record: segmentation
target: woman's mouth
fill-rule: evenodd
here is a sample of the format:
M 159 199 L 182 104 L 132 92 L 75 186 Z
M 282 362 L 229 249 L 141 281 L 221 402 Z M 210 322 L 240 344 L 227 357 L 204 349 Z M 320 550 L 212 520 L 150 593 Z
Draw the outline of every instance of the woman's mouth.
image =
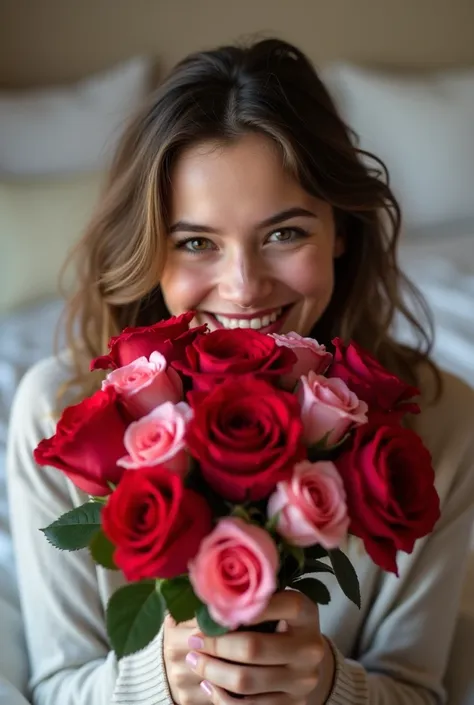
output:
M 280 330 L 287 316 L 292 304 L 284 306 L 268 311 L 261 312 L 260 314 L 224 316 L 226 315 L 206 313 L 212 320 L 216 328 L 223 329 L 249 329 L 256 330 L 263 333 L 276 333 Z

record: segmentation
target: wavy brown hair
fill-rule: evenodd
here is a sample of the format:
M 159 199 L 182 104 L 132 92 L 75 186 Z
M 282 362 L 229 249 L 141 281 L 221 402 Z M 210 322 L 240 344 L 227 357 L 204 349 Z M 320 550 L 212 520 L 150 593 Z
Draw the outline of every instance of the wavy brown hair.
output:
M 69 384 L 79 384 L 83 395 L 97 382 L 88 371 L 90 359 L 106 352 L 108 339 L 126 326 L 149 325 L 169 316 L 159 285 L 165 260 L 171 171 L 177 156 L 190 145 L 207 140 L 227 144 L 252 131 L 270 137 L 280 148 L 283 164 L 309 193 L 332 204 L 338 230 L 345 239 L 345 253 L 335 261 L 335 287 L 331 302 L 311 334 L 321 342 L 329 343 L 334 336 L 356 340 L 380 359 L 382 363 L 411 383 L 416 383 L 418 364 L 429 359 L 433 331 L 424 301 L 397 266 L 396 251 L 400 228 L 400 209 L 389 186 L 385 168 L 377 158 L 358 149 L 354 135 L 341 118 L 329 94 L 307 57 L 293 45 L 277 39 L 266 39 L 247 46 L 227 46 L 193 54 L 181 61 L 137 113 L 124 134 L 107 179 L 100 203 L 81 241 L 72 253 L 69 263 L 76 265 L 77 291 L 67 302 L 67 342 L 74 359 L 74 375 Z M 391 331 L 396 315 L 405 319 L 417 335 L 418 344 L 412 348 L 396 342 Z M 407 306 L 407 296 L 415 303 L 416 309 Z

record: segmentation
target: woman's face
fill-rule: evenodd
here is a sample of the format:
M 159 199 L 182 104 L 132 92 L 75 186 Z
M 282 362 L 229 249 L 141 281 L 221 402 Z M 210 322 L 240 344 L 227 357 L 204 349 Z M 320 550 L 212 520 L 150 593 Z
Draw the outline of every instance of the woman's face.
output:
M 279 333 L 294 331 L 304 336 L 309 333 L 326 308 L 331 298 L 334 284 L 334 258 L 342 252 L 342 243 L 336 235 L 332 208 L 325 202 L 311 196 L 283 169 L 280 153 L 271 140 L 261 135 L 249 134 L 230 146 L 221 146 L 208 142 L 188 148 L 177 161 L 172 174 L 171 216 L 167 260 L 161 284 L 165 301 L 171 314 L 178 315 L 188 310 L 196 310 L 195 325 L 207 323 L 210 329 L 244 327 Z

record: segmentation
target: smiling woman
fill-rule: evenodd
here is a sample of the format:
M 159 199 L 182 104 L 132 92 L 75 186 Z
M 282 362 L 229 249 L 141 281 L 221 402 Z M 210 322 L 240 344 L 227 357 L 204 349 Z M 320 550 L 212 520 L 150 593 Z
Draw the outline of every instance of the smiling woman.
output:
M 161 281 L 161 287 L 168 309 L 174 314 L 196 309 L 196 324 L 207 323 L 211 329 L 220 328 L 251 327 L 269 333 L 297 332 L 308 335 L 327 307 L 333 291 L 333 259 L 344 251 L 342 235 L 336 236 L 334 216 L 330 205 L 306 192 L 296 179 L 283 169 L 281 155 L 274 142 L 262 134 L 253 133 L 242 136 L 230 145 L 217 146 L 212 142 L 203 142 L 184 151 L 177 160 L 172 171 L 171 222 L 169 246 Z
M 100 208 L 70 261 L 80 273 L 78 292 L 69 307 L 70 345 L 74 353 L 75 383 L 88 384 L 88 360 L 102 353 L 109 337 L 128 325 L 144 325 L 191 308 L 198 310 L 196 322 L 204 321 L 211 326 L 244 324 L 249 313 L 254 326 L 276 324 L 276 332 L 294 330 L 328 343 L 336 335 L 357 340 L 394 371 L 415 383 L 417 362 L 427 361 L 430 348 L 429 319 L 420 297 L 399 271 L 395 255 L 400 223 L 399 206 L 383 178 L 384 166 L 375 158 L 363 161 L 321 80 L 301 51 L 277 40 L 265 40 L 248 48 L 230 47 L 192 55 L 182 61 L 132 121 L 116 156 Z M 389 334 L 395 314 L 406 318 L 421 342 L 417 351 L 397 344 Z M 415 299 L 422 320 L 415 319 L 406 303 L 406 295 Z M 282 307 L 284 315 L 277 322 L 264 319 Z M 82 335 L 78 346 L 73 333 L 78 325 Z
M 455 621 L 473 512 L 474 480 L 473 395 L 460 381 L 439 373 L 430 362 L 430 328 L 421 300 L 399 271 L 396 254 L 401 214 L 378 161 L 359 151 L 315 70 L 298 48 L 271 38 L 247 47 L 225 47 L 191 55 L 179 64 L 133 119 L 120 145 L 98 210 L 70 260 L 77 266 L 77 290 L 68 302 L 68 349 L 66 355 L 41 363 L 22 381 L 13 411 L 9 455 L 10 497 L 21 596 L 31 665 L 33 703 L 40 705 L 95 705 L 153 703 L 164 705 L 231 705 L 229 691 L 246 696 L 250 705 L 435 705 L 444 702 L 443 678 Z M 214 333 L 216 338 L 259 338 L 267 347 L 271 339 L 254 331 L 273 334 L 278 343 L 305 347 L 312 362 L 311 379 L 323 398 L 333 391 L 319 381 L 317 369 L 350 338 L 364 347 L 388 369 L 421 390 L 422 413 L 412 423 L 431 453 L 443 512 L 434 532 L 398 561 L 399 579 L 384 575 L 357 545 L 348 546 L 360 582 L 362 609 L 358 612 L 336 596 L 321 611 L 295 589 L 275 594 L 261 620 L 279 622 L 279 633 L 240 632 L 205 640 L 194 622 L 177 625 L 169 618 L 162 632 L 143 650 L 117 662 L 107 640 L 105 605 L 124 578 L 94 565 L 85 551 L 60 556 L 37 530 L 88 499 L 60 474 L 34 464 L 33 451 L 41 439 L 52 435 L 59 391 L 62 406 L 87 395 L 98 382 L 89 372 L 90 360 L 104 355 L 115 363 L 113 348 L 107 356 L 107 340 L 128 326 L 147 326 L 190 310 L 194 328 L 251 328 L 254 332 Z M 370 488 L 376 514 L 398 517 L 404 504 L 417 506 L 424 494 L 388 501 L 384 487 L 374 477 Z M 391 335 L 395 316 L 403 316 L 420 335 L 417 349 L 402 345 Z M 370 371 L 354 345 L 347 365 L 364 386 Z M 232 485 L 236 467 L 219 455 L 219 473 Z M 359 473 L 349 473 L 354 491 L 368 503 Z M 277 433 L 282 455 L 292 450 L 288 438 Z M 411 313 L 407 295 L 418 304 L 421 321 Z M 364 448 L 356 448 L 357 462 L 368 462 Z M 196 379 L 201 372 L 189 365 L 188 375 Z M 379 527 L 378 543 L 390 540 Z M 255 560 L 242 548 L 242 561 Z M 144 357 L 139 364 L 159 364 Z M 133 477 L 128 498 L 133 505 Z M 133 455 L 142 452 L 136 439 Z M 383 438 L 393 435 L 386 425 Z

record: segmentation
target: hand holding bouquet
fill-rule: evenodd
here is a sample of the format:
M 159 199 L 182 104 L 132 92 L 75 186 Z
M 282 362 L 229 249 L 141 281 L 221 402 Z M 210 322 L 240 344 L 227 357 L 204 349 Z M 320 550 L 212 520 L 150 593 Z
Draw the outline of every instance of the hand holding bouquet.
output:
M 397 551 L 412 552 L 415 540 L 430 533 L 440 514 L 430 456 L 417 435 L 401 424 L 406 413 L 416 413 L 416 389 L 405 384 L 354 343 L 334 339 L 332 351 L 298 334 L 268 335 L 249 329 L 207 331 L 207 327 L 191 328 L 192 312 L 149 327 L 129 328 L 110 341 L 109 354 L 95 360 L 92 367 L 110 370 L 99 392 L 64 411 L 53 437 L 42 441 L 34 452 L 37 463 L 56 467 L 89 496 L 88 501 L 59 518 L 43 530 L 51 544 L 63 550 L 89 549 L 94 560 L 106 569 L 120 569 L 128 582 L 109 599 L 106 628 L 118 658 L 144 648 L 158 633 L 167 610 L 178 623 L 196 617 L 203 634 L 218 635 L 257 622 L 275 592 L 292 586 L 320 605 L 330 602 L 329 590 L 317 576 L 331 572 L 348 598 L 360 606 L 359 584 L 354 569 L 342 549 L 351 534 L 361 539 L 370 558 L 384 570 L 395 572 Z

